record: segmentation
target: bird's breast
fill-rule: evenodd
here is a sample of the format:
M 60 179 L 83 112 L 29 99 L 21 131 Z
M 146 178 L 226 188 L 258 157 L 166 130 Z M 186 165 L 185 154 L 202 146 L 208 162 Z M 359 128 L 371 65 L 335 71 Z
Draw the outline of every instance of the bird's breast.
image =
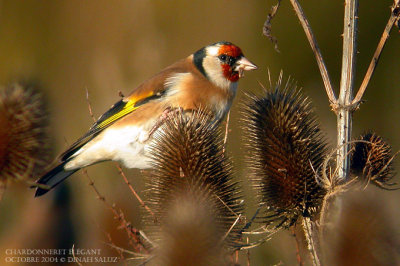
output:
M 185 110 L 196 110 L 201 109 L 211 111 L 218 119 L 218 120 L 223 118 L 229 110 L 236 93 L 237 83 L 230 83 L 230 88 L 222 88 L 215 85 L 204 77 L 188 73 L 179 73 L 167 79 L 168 91 L 165 101 L 173 108 L 181 108 Z

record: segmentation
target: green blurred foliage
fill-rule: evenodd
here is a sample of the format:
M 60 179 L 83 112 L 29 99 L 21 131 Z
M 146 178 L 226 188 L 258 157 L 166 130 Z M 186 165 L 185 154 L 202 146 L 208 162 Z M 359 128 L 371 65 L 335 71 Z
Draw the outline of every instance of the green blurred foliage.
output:
M 205 0 L 201 1 L 129 0 L 65 0 L 2 0 L 0 4 L 0 84 L 21 79 L 35 80 L 43 84 L 43 92 L 48 100 L 54 144 L 54 155 L 59 153 L 88 129 L 92 123 L 86 99 L 86 88 L 96 118 L 119 99 L 118 92 L 127 93 L 143 81 L 169 64 L 188 55 L 204 45 L 221 40 L 231 41 L 242 48 L 246 56 L 260 66 L 258 71 L 250 73 L 239 83 L 240 90 L 231 115 L 228 148 L 234 160 L 238 179 L 246 180 L 238 121 L 240 116 L 238 104 L 244 97 L 243 92 L 263 93 L 259 82 L 269 88 L 268 68 L 274 82 L 282 68 L 286 77 L 291 76 L 312 100 L 330 141 L 335 143 L 336 119 L 330 108 L 313 54 L 289 1 L 284 1 L 273 23 L 272 33 L 278 40 L 280 53 L 275 52 L 271 43 L 262 33 L 262 27 L 270 8 L 276 1 Z M 400 29 L 394 28 L 375 74 L 364 97 L 365 102 L 354 115 L 354 137 L 368 129 L 374 129 L 393 145 L 394 150 L 400 150 L 399 128 L 400 104 Z M 0 260 L 5 248 L 54 247 L 50 236 L 42 240 L 50 228 L 57 225 L 58 212 L 54 210 L 54 194 L 33 200 L 33 191 L 23 186 L 11 186 L 0 205 Z M 76 232 L 76 245 L 85 248 L 101 247 L 105 253 L 115 254 L 101 243 L 107 239 L 103 231 L 112 233 L 115 243 L 121 246 L 128 246 L 122 232 L 118 234 L 112 214 L 96 197 L 85 176 L 80 173 L 69 179 L 71 203 L 70 211 Z M 319 43 L 335 88 L 339 86 L 341 60 L 343 1 L 309 0 L 301 1 Z M 364 0 L 360 2 L 356 89 L 361 82 L 390 13 L 391 0 Z M 135 227 L 140 228 L 140 207 L 111 162 L 89 167 L 89 174 L 108 201 L 121 207 Z M 252 265 L 296 264 L 295 242 L 288 232 L 281 232 L 269 242 L 250 252 Z M 384 192 L 368 188 L 365 193 L 374 195 L 393 217 L 400 217 L 396 204 L 400 192 Z M 140 172 L 136 170 L 125 170 L 137 190 L 144 190 Z M 253 205 L 252 197 L 247 195 L 247 205 Z M 252 193 L 244 181 L 246 193 Z M 399 229 L 400 218 L 396 218 L 395 223 Z

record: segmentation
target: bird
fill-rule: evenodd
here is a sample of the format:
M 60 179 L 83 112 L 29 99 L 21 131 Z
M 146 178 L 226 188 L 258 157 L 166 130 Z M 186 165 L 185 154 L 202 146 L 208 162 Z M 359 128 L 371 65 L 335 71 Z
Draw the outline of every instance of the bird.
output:
M 168 113 L 174 110 L 193 111 L 204 109 L 211 113 L 217 123 L 223 119 L 230 109 L 238 87 L 238 80 L 244 76 L 244 71 L 254 70 L 258 67 L 244 56 L 242 50 L 231 42 L 223 41 L 205 46 L 194 53 L 172 64 L 142 83 L 129 94 L 118 101 L 95 122 L 86 133 L 61 154 L 50 169 L 36 181 L 37 185 L 35 197 L 43 195 L 74 173 L 81 169 L 99 162 L 108 161 L 118 161 L 128 168 L 147 169 L 151 167 L 150 159 L 146 151 L 154 132 L 158 130 Z

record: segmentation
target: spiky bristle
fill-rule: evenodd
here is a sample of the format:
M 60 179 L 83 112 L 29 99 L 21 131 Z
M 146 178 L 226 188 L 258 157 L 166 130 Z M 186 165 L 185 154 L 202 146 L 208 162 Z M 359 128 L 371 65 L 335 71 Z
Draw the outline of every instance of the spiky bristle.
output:
M 244 107 L 243 117 L 244 140 L 249 152 L 246 160 L 250 171 L 250 179 L 257 193 L 259 205 L 262 209 L 264 214 L 260 221 L 270 224 L 287 227 L 296 222 L 299 216 L 312 216 L 318 212 L 323 198 L 326 192 L 316 180 L 327 149 L 315 116 L 310 106 L 310 101 L 293 88 L 286 87 L 282 89 L 279 81 L 274 91 L 267 91 L 265 96 L 250 95 Z
M 151 231 L 156 231 L 159 226 L 163 227 L 170 216 L 170 212 L 178 198 L 185 197 L 193 193 L 199 198 L 198 205 L 209 208 L 208 213 L 213 214 L 217 231 L 216 238 L 222 239 L 225 234 L 227 235 L 223 242 L 231 246 L 238 237 L 239 227 L 231 228 L 242 211 L 241 192 L 238 188 L 238 184 L 232 180 L 232 165 L 223 151 L 223 145 L 220 131 L 216 123 L 210 122 L 210 117 L 201 112 L 195 112 L 190 115 L 179 112 L 169 118 L 155 135 L 150 150 L 151 157 L 153 161 L 153 169 L 147 173 L 146 183 L 149 189 L 147 195 L 150 209 L 154 212 L 157 221 L 156 225 L 152 216 L 147 217 L 146 225 L 155 225 Z
M 47 115 L 42 100 L 41 94 L 30 87 L 25 87 L 15 84 L 4 88 L 0 88 L 0 183 L 4 184 L 9 180 L 16 179 L 21 180 L 26 180 L 34 176 L 39 173 L 46 162 L 49 147 L 46 136 L 47 120 Z
M 362 135 L 358 138 L 359 141 L 354 144 L 354 150 L 351 161 L 351 173 L 360 178 L 366 183 L 371 182 L 375 185 L 382 188 L 389 189 L 396 183 L 390 183 L 394 176 L 394 172 L 392 162 L 392 147 L 381 137 L 372 132 L 369 132 Z

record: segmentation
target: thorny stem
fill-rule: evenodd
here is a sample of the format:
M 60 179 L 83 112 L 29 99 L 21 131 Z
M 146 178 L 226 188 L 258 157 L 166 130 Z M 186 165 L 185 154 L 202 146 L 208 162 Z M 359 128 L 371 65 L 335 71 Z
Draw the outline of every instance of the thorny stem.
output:
M 121 260 L 124 261 L 125 261 L 125 258 L 122 251 L 119 249 L 115 248 L 115 249 L 118 253 L 120 257 Z M 107 236 L 109 243 L 105 243 L 108 244 L 112 244 L 113 242 L 112 238 L 110 234 L 111 233 L 105 232 L 103 233 Z
M 302 221 L 303 223 L 303 228 L 307 242 L 307 246 L 312 258 L 313 265 L 316 266 L 320 266 L 321 264 L 318 254 L 317 250 L 317 246 L 315 242 L 315 237 L 313 236 L 317 235 L 312 231 L 316 231 L 312 229 L 312 222 L 309 217 L 303 217 Z
M 128 186 L 132 193 L 136 198 L 142 206 L 143 207 L 151 214 L 155 221 L 156 221 L 156 218 L 154 212 L 147 206 L 134 189 L 129 181 L 126 176 L 122 169 L 118 163 L 116 163 L 116 166 L 119 171 L 120 174 L 123 178 L 125 182 Z
M 304 13 L 300 5 L 297 0 L 290 0 L 293 7 L 299 19 L 304 30 L 308 40 L 315 55 L 320 72 L 324 83 L 325 89 L 331 105 L 332 105 L 333 109 L 336 109 L 336 105 L 337 101 L 329 76 L 328 71 L 325 64 L 317 42 L 307 18 Z
M 92 187 L 96 194 L 99 200 L 103 202 L 108 209 L 114 214 L 114 218 L 118 220 L 121 224 L 121 228 L 124 228 L 128 236 L 130 245 L 136 250 L 139 252 L 143 251 L 147 252 L 144 245 L 143 244 L 140 239 L 134 232 L 135 230 L 131 227 L 130 223 L 126 220 L 121 210 L 119 213 L 114 204 L 111 204 L 105 200 L 105 198 L 99 191 L 90 177 L 86 170 L 83 170 L 84 175 L 85 174 L 89 181 L 89 185 Z M 135 241 L 136 245 L 132 242 Z
M 394 24 L 400 17 L 400 0 L 395 0 L 391 11 L 391 15 L 387 23 L 378 45 L 369 66 L 363 81 L 352 103 L 353 106 L 357 106 L 360 102 L 365 92 L 368 85 L 377 65 L 382 51 L 384 47 L 389 36 L 391 30 Z
M 352 121 L 352 113 L 353 109 L 351 105 L 352 101 L 355 69 L 357 28 L 358 0 L 345 0 L 345 10 L 344 23 L 343 44 L 342 69 L 340 88 L 340 92 L 338 101 L 337 120 L 337 145 L 339 147 L 337 154 L 337 160 L 338 173 L 337 180 L 342 181 L 347 180 L 350 166 L 349 153 L 350 145 L 348 144 L 351 139 Z
M 296 245 L 296 258 L 299 266 L 301 266 L 305 263 L 303 263 L 302 258 L 300 252 L 300 245 L 298 237 L 296 233 L 296 230 L 295 225 L 291 227 L 292 235 L 294 237 Z

